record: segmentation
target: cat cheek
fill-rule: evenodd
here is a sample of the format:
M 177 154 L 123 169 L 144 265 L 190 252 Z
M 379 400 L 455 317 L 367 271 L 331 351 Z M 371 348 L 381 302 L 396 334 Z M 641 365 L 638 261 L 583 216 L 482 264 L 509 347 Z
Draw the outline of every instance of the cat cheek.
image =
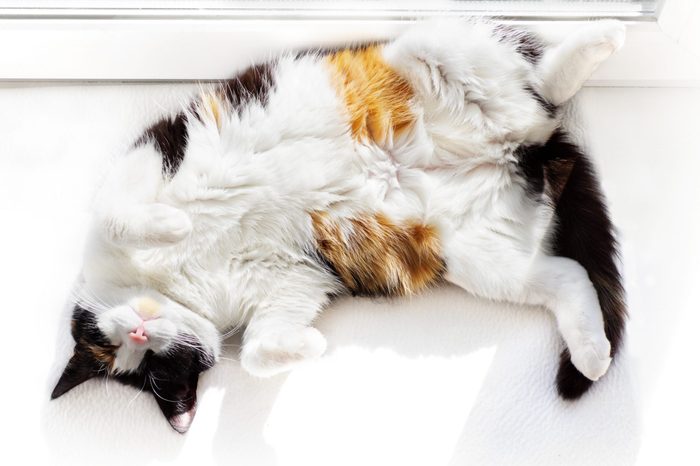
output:
M 169 346 L 173 344 L 178 332 L 177 326 L 173 322 L 163 319 L 157 319 L 159 320 L 147 321 L 145 322 L 144 327 L 146 334 L 148 334 L 152 346 L 150 347 L 155 351 L 159 347 Z

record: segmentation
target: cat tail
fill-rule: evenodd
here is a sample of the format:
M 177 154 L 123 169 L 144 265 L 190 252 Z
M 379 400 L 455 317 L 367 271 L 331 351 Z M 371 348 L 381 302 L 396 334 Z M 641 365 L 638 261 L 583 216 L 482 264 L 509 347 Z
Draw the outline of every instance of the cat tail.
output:
M 621 346 L 627 313 L 621 274 L 618 265 L 618 247 L 613 227 L 593 165 L 581 148 L 571 142 L 563 131 L 557 131 L 547 143 L 542 153 L 544 173 L 550 196 L 555 205 L 556 227 L 553 233 L 551 245 L 553 254 L 575 260 L 584 267 L 596 291 L 603 316 L 606 335 L 611 345 L 611 357 L 615 356 Z M 567 348 L 562 352 L 556 383 L 561 398 L 572 400 L 579 398 L 590 388 L 593 382 L 580 373 L 571 362 L 569 352 Z

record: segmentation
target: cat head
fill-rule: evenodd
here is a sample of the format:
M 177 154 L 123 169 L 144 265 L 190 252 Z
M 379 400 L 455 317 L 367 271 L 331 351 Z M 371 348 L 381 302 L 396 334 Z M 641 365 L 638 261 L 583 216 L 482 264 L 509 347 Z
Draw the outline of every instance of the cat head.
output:
M 175 430 L 181 433 L 188 431 L 196 410 L 196 392 L 199 374 L 212 366 L 218 358 L 220 350 L 220 336 L 213 324 L 190 310 L 160 294 L 152 291 L 136 290 L 128 293 L 131 297 L 112 304 L 109 299 L 79 299 L 74 307 L 70 329 L 75 343 L 74 353 L 50 396 L 55 399 L 85 381 L 97 376 L 111 378 L 117 381 L 152 393 L 164 415 Z

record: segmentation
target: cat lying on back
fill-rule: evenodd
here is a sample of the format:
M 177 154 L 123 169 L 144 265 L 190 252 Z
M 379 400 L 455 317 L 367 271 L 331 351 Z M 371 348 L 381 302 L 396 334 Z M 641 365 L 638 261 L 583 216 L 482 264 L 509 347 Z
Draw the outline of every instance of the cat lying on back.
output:
M 391 43 L 290 54 L 254 66 L 194 100 L 188 107 L 153 124 L 113 166 L 96 197 L 94 227 L 86 252 L 71 324 L 76 349 L 52 395 L 53 399 L 99 373 L 152 392 L 171 425 L 180 433 L 187 430 L 194 415 L 198 375 L 218 360 L 223 334 L 244 325 L 241 365 L 252 375 L 271 376 L 324 353 L 326 340 L 311 324 L 336 295 L 400 296 L 414 294 L 444 279 L 484 298 L 544 306 L 554 314 L 565 345 L 556 382 L 562 398 L 577 399 L 605 373 L 622 339 L 625 309 L 612 228 L 591 164 L 560 128 L 560 106 L 572 97 L 595 68 L 623 44 L 624 27 L 613 21 L 590 23 L 558 44 L 547 46 L 532 33 L 489 22 L 446 21 L 416 25 Z

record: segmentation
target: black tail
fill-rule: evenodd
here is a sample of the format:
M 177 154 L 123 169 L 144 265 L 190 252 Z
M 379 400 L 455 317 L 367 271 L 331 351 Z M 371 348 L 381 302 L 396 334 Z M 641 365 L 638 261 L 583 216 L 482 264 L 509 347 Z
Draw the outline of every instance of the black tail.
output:
M 543 164 L 548 193 L 554 202 L 557 225 L 552 240 L 553 254 L 575 260 L 585 268 L 596 290 L 604 318 L 606 336 L 611 344 L 611 357 L 616 354 L 622 344 L 626 314 L 622 281 L 616 262 L 618 254 L 613 226 L 608 214 L 604 198 L 591 162 L 579 147 L 569 141 L 564 133 L 556 132 L 538 154 Z M 565 399 L 576 399 L 583 395 L 593 383 L 579 372 L 571 362 L 568 350 L 563 350 L 557 380 L 558 393 Z

